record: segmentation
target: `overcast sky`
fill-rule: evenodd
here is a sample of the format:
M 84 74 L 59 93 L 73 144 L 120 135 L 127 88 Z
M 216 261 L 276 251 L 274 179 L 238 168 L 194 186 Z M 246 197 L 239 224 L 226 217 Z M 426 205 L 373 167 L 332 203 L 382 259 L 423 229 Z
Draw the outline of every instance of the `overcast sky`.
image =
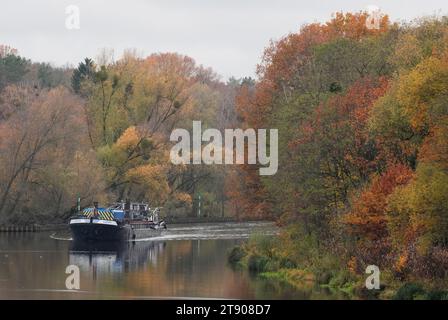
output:
M 393 21 L 414 18 L 427 15 L 448 13 L 448 0 L 370 0 L 366 1 L 346 0 L 166 0 L 159 1 L 145 0 L 2 0 L 0 4 L 0 43 L 16 47 L 21 54 L 35 61 L 44 61 L 59 65 L 69 63 L 75 65 L 85 57 L 96 57 L 101 48 L 113 48 L 117 59 L 126 48 L 135 48 L 144 55 L 155 52 L 177 52 L 191 56 L 200 64 L 211 67 L 225 79 L 229 77 L 253 76 L 263 51 L 270 39 L 277 39 L 290 32 L 294 32 L 304 23 L 327 21 L 335 11 L 350 11 L 355 12 L 366 9 L 370 4 L 380 7 L 383 12 L 388 13 Z M 65 26 L 67 16 L 65 12 L 67 5 L 77 5 L 80 10 L 80 30 L 68 30 Z

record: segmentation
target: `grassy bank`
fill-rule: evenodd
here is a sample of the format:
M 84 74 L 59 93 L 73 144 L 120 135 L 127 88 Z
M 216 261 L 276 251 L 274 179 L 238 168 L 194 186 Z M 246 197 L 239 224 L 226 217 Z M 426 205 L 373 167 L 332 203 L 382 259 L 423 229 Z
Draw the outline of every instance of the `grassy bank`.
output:
M 351 269 L 346 263 L 347 259 L 335 246 L 330 251 L 322 245 L 311 236 L 305 236 L 302 241 L 295 241 L 296 246 L 292 247 L 284 239 L 292 234 L 290 229 L 277 237 L 258 235 L 254 235 L 245 243 L 230 250 L 228 254 L 228 261 L 232 266 L 248 270 L 258 277 L 271 281 L 286 284 L 298 290 L 311 290 L 315 288 L 324 288 L 350 299 L 386 299 L 409 300 L 448 300 L 447 282 L 443 281 L 438 281 L 412 277 L 405 279 L 400 279 L 390 270 L 382 270 L 380 276 L 381 285 L 379 290 L 367 290 L 365 282 L 369 275 Z

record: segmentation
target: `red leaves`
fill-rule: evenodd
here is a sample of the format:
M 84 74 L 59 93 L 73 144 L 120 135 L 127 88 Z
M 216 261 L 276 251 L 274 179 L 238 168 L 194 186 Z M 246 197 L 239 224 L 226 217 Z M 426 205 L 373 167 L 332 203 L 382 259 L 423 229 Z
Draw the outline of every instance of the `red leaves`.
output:
M 353 233 L 363 238 L 375 240 L 385 237 L 388 233 L 387 229 L 385 212 L 387 205 L 387 197 L 399 186 L 405 185 L 413 178 L 413 171 L 409 168 L 401 164 L 390 165 L 388 170 L 384 174 L 373 177 L 372 181 L 368 187 L 364 189 L 358 197 L 354 199 L 350 213 L 346 215 L 344 221 L 350 228 Z
M 352 39 L 360 39 L 367 36 L 379 34 L 387 31 L 390 25 L 389 19 L 387 15 L 384 15 L 381 19 L 379 26 L 379 29 L 368 29 L 366 22 L 368 18 L 368 13 L 347 13 L 337 12 L 332 20 L 326 24 L 326 31 L 331 37 L 342 36 Z
M 299 155 L 301 151 L 300 146 L 307 143 L 314 144 L 324 144 L 338 156 L 340 161 L 346 162 L 347 166 L 355 167 L 358 171 L 368 175 L 369 171 L 377 166 L 378 159 L 371 149 L 372 139 L 369 135 L 367 124 L 371 109 L 375 101 L 385 93 L 388 87 L 388 81 L 384 78 L 377 79 L 363 78 L 358 81 L 351 86 L 344 95 L 338 95 L 330 98 L 328 102 L 321 104 L 315 111 L 311 120 L 302 125 L 298 129 L 298 138 L 288 144 L 290 149 Z

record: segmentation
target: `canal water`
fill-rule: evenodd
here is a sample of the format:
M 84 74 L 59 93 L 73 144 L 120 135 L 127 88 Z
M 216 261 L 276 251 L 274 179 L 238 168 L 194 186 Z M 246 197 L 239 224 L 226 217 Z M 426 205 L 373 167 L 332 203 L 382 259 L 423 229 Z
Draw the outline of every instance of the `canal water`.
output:
M 0 299 L 151 299 L 200 298 L 239 299 L 321 299 L 332 298 L 329 293 L 319 289 L 296 289 L 276 281 L 263 279 L 243 270 L 235 269 L 227 263 L 227 253 L 233 247 L 247 240 L 252 233 L 260 233 L 275 236 L 277 230 L 272 223 L 265 222 L 241 223 L 192 224 L 171 226 L 160 237 L 129 242 L 119 245 L 103 244 L 77 245 L 71 240 L 69 232 L 33 233 L 12 234 L 0 233 Z M 66 268 L 70 265 L 78 266 L 80 271 L 80 289 L 75 291 L 66 289 Z

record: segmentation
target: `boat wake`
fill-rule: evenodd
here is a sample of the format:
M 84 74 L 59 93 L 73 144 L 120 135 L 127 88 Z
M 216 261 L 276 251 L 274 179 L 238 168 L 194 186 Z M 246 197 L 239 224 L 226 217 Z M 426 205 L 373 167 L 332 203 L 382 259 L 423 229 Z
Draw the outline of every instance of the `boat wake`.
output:
M 213 223 L 193 224 L 171 225 L 158 236 L 129 240 L 133 242 L 162 241 L 189 240 L 196 240 L 239 239 L 248 239 L 252 234 L 274 235 L 278 234 L 278 229 L 273 222 L 233 222 L 231 223 Z M 72 241 L 73 239 L 70 233 L 64 233 L 54 233 L 50 235 L 50 238 L 61 241 Z
M 220 239 L 224 240 L 229 239 L 245 239 L 249 238 L 251 234 L 247 233 L 248 234 L 225 235 L 220 235 L 198 234 L 188 234 L 164 235 L 156 237 L 138 239 L 134 240 L 128 240 L 133 242 L 152 241 L 163 241 L 186 240 L 215 240 Z M 275 236 L 275 233 L 271 234 Z
M 71 241 L 74 239 L 69 235 L 59 235 L 55 233 L 54 233 L 50 235 L 50 238 L 55 240 L 64 241 Z
M 250 222 L 246 223 L 241 223 L 209 224 L 195 225 L 187 226 L 189 225 L 176 226 L 169 228 L 160 235 L 156 237 L 137 239 L 136 242 L 147 241 L 157 241 L 180 240 L 205 240 L 228 239 L 248 239 L 252 234 L 274 235 L 278 234 L 278 230 L 273 223 L 265 222 Z

